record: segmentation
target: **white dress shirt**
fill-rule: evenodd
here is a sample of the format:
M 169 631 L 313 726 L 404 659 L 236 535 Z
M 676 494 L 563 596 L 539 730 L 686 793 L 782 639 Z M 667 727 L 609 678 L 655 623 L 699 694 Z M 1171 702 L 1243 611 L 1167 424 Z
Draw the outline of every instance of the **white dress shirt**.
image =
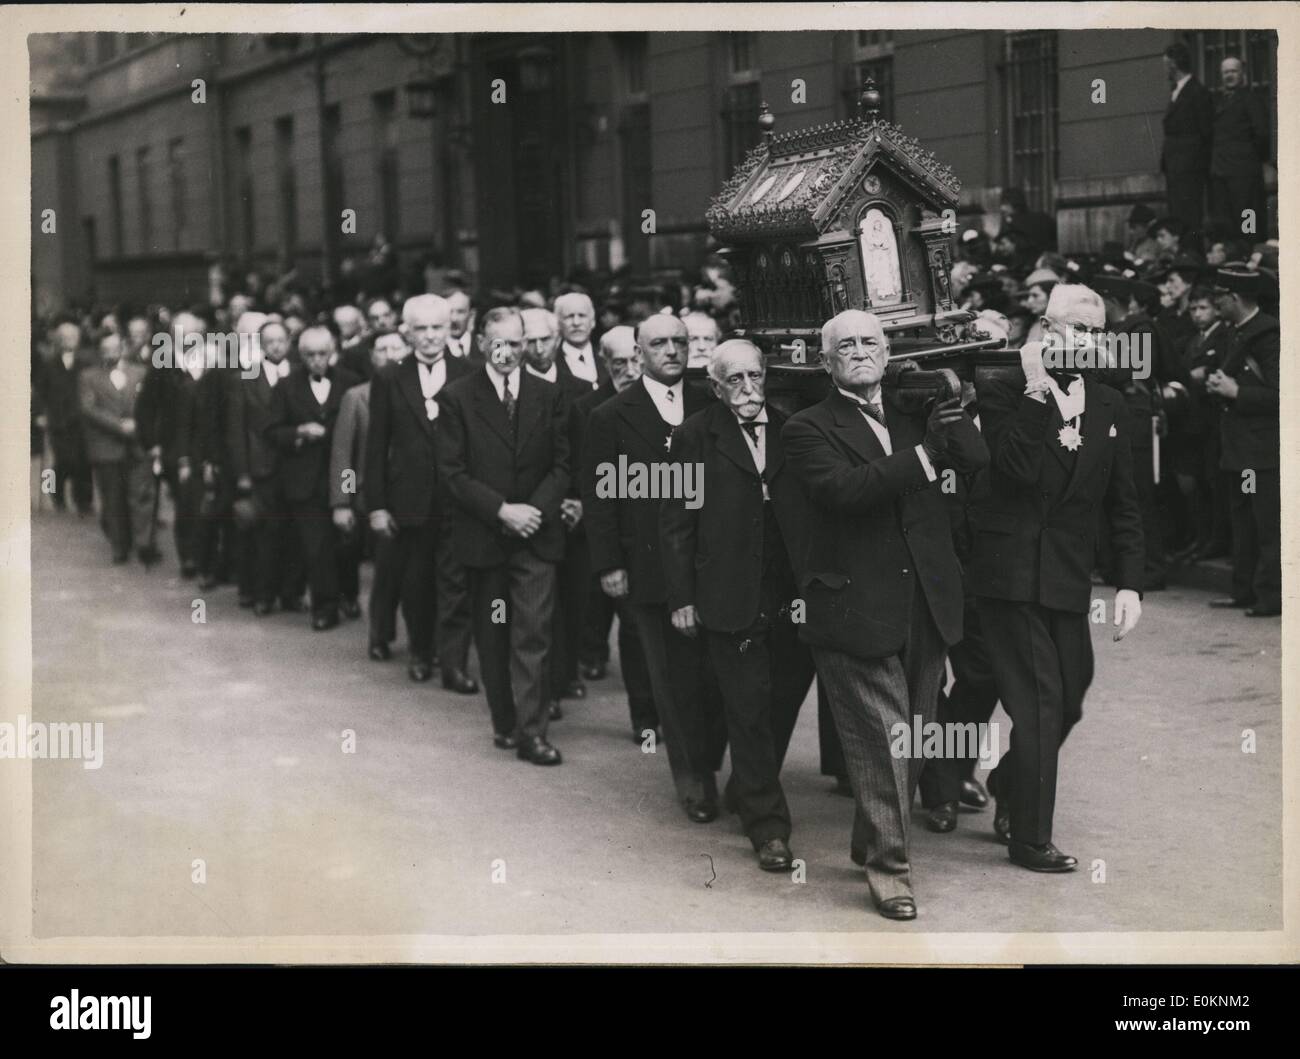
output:
M 440 358 L 431 365 L 417 359 L 417 374 L 425 404 L 426 415 L 429 420 L 435 420 L 438 415 L 438 407 L 434 398 L 446 383 L 446 364 L 444 359 Z
M 1187 73 L 1177 80 L 1171 96 L 1171 102 L 1176 100 L 1179 94 L 1185 85 L 1190 79 L 1192 75 Z
M 530 365 L 526 365 L 526 370 L 531 374 L 539 378 L 552 383 L 558 383 L 558 364 L 553 361 L 547 372 L 543 373 L 538 371 Z
M 1055 378 L 1049 377 L 1049 389 L 1064 421 L 1068 423 L 1073 419 L 1083 415 L 1085 404 L 1085 387 L 1082 377 L 1077 377 L 1070 382 L 1067 390 L 1063 391 Z
M 591 383 L 595 387 L 598 383 L 598 375 L 591 343 L 579 348 L 564 342 L 561 347 L 565 362 L 569 370 L 575 377 Z
M 489 365 L 484 368 L 496 392 L 499 399 L 504 400 L 504 393 L 505 377 Z M 520 381 L 521 369 L 517 366 L 509 375 L 510 392 L 517 402 L 520 394 Z
M 323 377 L 318 380 L 313 378 L 309 380 L 310 387 L 318 403 L 323 406 L 327 402 L 331 389 L 331 380 L 327 377 Z
M 119 392 L 124 390 L 127 382 L 126 376 L 123 370 L 119 367 L 114 367 L 109 374 L 110 380 L 112 384 Z
M 886 425 L 872 417 L 867 412 L 861 411 L 863 418 L 876 436 L 886 455 L 893 455 L 892 443 Z M 923 446 L 918 444 L 914 448 L 928 480 L 932 482 L 937 479 L 937 474 Z M 884 414 L 883 404 L 878 391 L 875 400 L 867 401 L 840 387 L 836 387 L 842 394 L 857 406 L 870 402 L 880 413 L 883 420 Z
M 641 377 L 645 388 L 655 405 L 661 418 L 669 425 L 675 427 L 681 425 L 684 417 L 683 392 L 683 384 L 681 378 L 671 386 L 667 386 L 651 378 L 647 374 Z
M 75 353 L 71 352 L 63 352 L 61 355 L 61 359 L 65 370 L 70 371 L 72 370 L 75 359 Z
M 468 334 L 464 334 L 458 338 L 449 336 L 447 342 L 448 353 L 458 358 L 463 358 L 467 356 Z
M 289 359 L 286 357 L 277 364 L 266 360 L 262 361 L 262 369 L 266 377 L 269 386 L 274 388 L 280 379 L 287 377 L 291 367 Z

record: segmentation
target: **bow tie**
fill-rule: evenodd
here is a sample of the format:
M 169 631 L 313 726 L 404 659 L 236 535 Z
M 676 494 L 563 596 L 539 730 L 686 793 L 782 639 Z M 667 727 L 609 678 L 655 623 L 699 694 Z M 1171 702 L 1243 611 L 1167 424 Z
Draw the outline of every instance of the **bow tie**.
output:
M 1068 389 L 1076 380 L 1082 377 L 1077 373 L 1058 371 L 1049 371 L 1048 374 L 1062 389 Z

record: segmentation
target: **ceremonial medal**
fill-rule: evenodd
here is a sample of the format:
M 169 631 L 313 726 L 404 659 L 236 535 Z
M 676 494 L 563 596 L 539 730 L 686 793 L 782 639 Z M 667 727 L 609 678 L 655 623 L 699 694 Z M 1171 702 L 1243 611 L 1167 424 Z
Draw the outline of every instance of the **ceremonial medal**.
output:
M 1066 423 L 1058 433 L 1058 440 L 1060 445 L 1067 450 L 1073 452 L 1079 449 L 1083 441 L 1082 437 L 1077 427 L 1071 423 Z

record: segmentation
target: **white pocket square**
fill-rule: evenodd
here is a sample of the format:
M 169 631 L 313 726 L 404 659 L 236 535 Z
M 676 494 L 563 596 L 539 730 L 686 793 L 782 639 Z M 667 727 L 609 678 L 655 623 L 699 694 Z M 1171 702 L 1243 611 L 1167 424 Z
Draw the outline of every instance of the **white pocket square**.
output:
M 1117 437 L 1117 429 L 1115 425 L 1111 425 L 1109 429 L 1109 437 Z

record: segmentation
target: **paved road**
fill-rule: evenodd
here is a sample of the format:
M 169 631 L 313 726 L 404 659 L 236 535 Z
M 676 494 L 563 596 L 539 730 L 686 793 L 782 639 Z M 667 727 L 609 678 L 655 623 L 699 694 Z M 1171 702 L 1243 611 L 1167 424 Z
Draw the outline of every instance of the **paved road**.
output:
M 105 722 L 105 761 L 97 771 L 69 762 L 40 762 L 34 770 L 34 878 L 37 936 L 466 934 L 707 931 L 1059 931 L 1276 929 L 1281 923 L 1280 623 L 1209 611 L 1203 589 L 1172 590 L 1150 598 L 1142 627 L 1120 646 L 1099 632 L 1097 678 L 1063 758 L 1055 837 L 1087 867 L 1104 860 L 1105 875 L 1038 876 L 1013 867 L 989 831 L 990 813 L 965 813 L 956 834 L 932 836 L 915 815 L 913 872 L 921 914 L 916 924 L 891 924 L 871 912 L 864 882 L 846 855 L 851 806 L 818 775 L 815 704 L 806 702 L 784 772 L 796 829 L 791 845 L 806 862 L 806 883 L 760 873 L 733 817 L 698 827 L 675 809 L 664 755 L 645 755 L 631 740 L 617 679 L 602 681 L 553 728 L 566 763 L 556 770 L 531 767 L 492 747 L 485 702 L 408 683 L 402 664 L 366 661 L 362 627 L 313 634 L 301 615 L 252 619 L 227 587 L 206 594 L 206 624 L 190 620 L 197 587 L 176 577 L 175 568 L 109 567 L 106 543 L 92 521 L 43 513 L 33 523 L 34 718 Z M 1240 750 L 1246 728 L 1256 731 L 1257 753 Z M 356 732 L 356 753 L 342 753 L 343 730 Z M 203 886 L 190 881 L 196 857 L 207 867 Z M 494 862 L 503 862 L 504 882 L 493 882 Z

